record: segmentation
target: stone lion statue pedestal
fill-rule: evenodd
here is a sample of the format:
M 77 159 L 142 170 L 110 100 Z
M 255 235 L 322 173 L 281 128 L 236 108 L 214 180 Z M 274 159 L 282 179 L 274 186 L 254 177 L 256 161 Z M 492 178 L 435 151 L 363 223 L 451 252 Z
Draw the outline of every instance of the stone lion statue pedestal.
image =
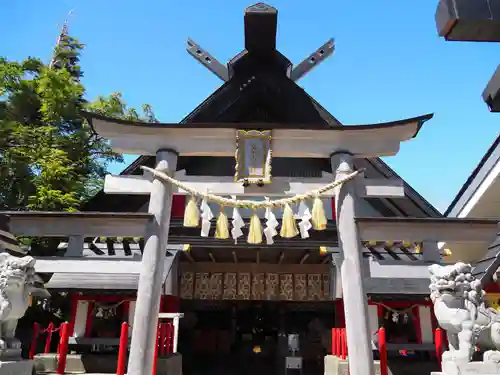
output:
M 15 257 L 7 253 L 0 253 L 0 375 L 31 375 L 33 371 L 33 361 L 29 360 L 25 360 L 21 358 L 21 342 L 15 336 L 15 332 L 18 320 L 23 317 L 29 305 L 29 294 L 36 289 L 35 282 L 35 259 L 29 256 L 19 257 Z
M 500 374 L 500 317 L 496 310 L 487 307 L 480 281 L 474 278 L 471 273 L 472 269 L 470 264 L 458 263 L 454 265 L 441 266 L 436 264 L 428 267 L 431 275 L 430 296 L 434 306 L 434 312 L 440 327 L 446 331 L 450 350 L 444 352 L 442 356 L 442 372 L 432 372 L 432 375 L 492 375 Z M 476 350 L 478 346 L 484 352 L 482 361 L 471 361 Z

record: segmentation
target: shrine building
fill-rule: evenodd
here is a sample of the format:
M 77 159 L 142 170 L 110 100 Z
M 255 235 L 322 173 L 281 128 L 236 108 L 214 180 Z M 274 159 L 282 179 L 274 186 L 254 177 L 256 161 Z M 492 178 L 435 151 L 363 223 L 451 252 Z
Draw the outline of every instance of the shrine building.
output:
M 11 232 L 17 235 L 66 236 L 54 257 L 39 257 L 35 267 L 50 292 L 66 292 L 71 300 L 70 323 L 71 331 L 70 348 L 94 355 L 109 356 L 115 365 L 121 322 L 130 322 L 132 339 L 129 367 L 149 362 L 137 355 L 137 343 L 149 344 L 146 337 L 151 331 L 149 309 L 155 305 L 156 282 L 161 278 L 160 313 L 183 313 L 178 328 L 176 350 L 182 354 L 184 374 L 195 373 L 196 366 L 219 365 L 229 358 L 239 367 L 258 346 L 261 357 L 272 360 L 284 355 L 280 339 L 287 334 L 300 335 L 300 354 L 309 367 L 322 366 L 324 356 L 332 352 L 332 328 L 346 328 L 351 375 L 370 374 L 370 359 L 378 327 L 386 328 L 389 351 L 428 353 L 435 351 L 432 335 L 436 325 L 429 298 L 428 264 L 446 262 L 446 254 L 437 244 L 444 240 L 449 246 L 470 241 L 486 248 L 496 236 L 497 224 L 494 220 L 447 220 L 379 157 L 394 155 L 417 135 L 433 114 L 421 114 L 387 123 L 345 126 L 297 84 L 301 78 L 334 53 L 334 40 L 328 40 L 301 63 L 293 64 L 276 46 L 277 10 L 260 2 L 245 10 L 244 49 L 224 65 L 192 40 L 187 41 L 187 53 L 223 81 L 222 85 L 178 124 L 128 122 L 89 113 L 85 114 L 95 132 L 109 140 L 114 151 L 142 155 L 117 176 L 107 175 L 104 188 L 78 213 L 10 213 Z M 170 207 L 167 218 L 160 207 Z M 141 331 L 133 331 L 138 323 Z M 166 256 L 157 258 L 166 249 Z

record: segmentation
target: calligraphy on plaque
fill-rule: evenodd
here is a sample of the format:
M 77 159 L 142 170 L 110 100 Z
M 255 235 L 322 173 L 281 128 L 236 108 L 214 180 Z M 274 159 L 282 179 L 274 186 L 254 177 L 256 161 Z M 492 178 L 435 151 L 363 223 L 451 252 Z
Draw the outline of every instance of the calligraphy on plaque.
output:
M 271 159 L 272 155 L 271 144 L 271 131 L 264 131 L 250 130 L 248 131 L 238 130 L 236 138 L 236 150 L 235 157 L 236 161 L 235 172 L 235 181 L 247 184 L 252 184 L 263 185 L 271 182 Z

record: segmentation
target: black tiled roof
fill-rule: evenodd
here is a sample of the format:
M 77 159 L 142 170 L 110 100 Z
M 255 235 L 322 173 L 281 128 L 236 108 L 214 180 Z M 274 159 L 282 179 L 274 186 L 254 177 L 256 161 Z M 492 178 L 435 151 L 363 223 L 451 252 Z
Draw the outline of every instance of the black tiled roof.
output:
M 473 276 L 479 279 L 483 285 L 483 286 L 490 282 L 491 282 L 492 278 L 496 271 L 500 266 L 500 234 L 498 234 L 494 242 L 488 247 L 488 251 L 484 257 L 474 264 L 474 267 L 472 271 Z

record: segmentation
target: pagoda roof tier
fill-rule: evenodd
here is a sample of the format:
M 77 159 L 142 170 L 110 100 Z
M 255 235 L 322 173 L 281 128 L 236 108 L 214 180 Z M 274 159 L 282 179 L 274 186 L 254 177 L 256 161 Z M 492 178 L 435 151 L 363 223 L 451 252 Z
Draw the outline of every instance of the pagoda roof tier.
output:
M 175 124 L 149 123 L 115 119 L 95 114 L 87 113 L 85 115 L 96 133 L 105 138 L 109 139 L 114 150 L 123 153 L 147 155 L 155 155 L 159 149 L 173 149 L 181 155 L 194 156 L 233 156 L 235 149 L 236 131 L 248 129 L 261 130 L 272 130 L 273 148 L 273 157 L 309 157 L 318 158 L 327 157 L 334 151 L 347 150 L 359 157 L 389 156 L 398 153 L 400 142 L 415 138 L 424 122 L 432 118 L 431 114 L 386 123 L 333 127 L 324 123 L 312 124 L 293 123 L 217 122 L 173 123 Z

